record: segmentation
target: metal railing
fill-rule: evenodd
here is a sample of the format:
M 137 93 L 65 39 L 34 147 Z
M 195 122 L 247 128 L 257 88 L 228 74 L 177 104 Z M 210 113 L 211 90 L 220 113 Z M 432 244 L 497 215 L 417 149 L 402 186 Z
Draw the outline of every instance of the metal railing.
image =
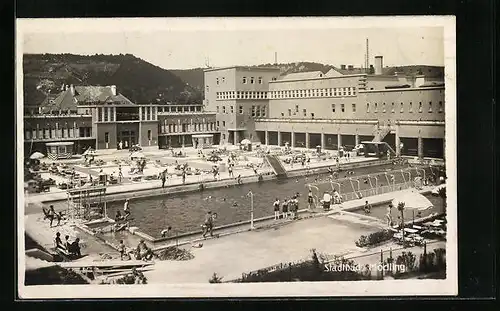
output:
M 408 189 L 414 186 L 412 182 L 404 182 L 400 183 L 391 185 L 383 186 L 376 188 L 367 189 L 359 191 L 346 193 L 342 193 L 341 195 L 343 202 L 347 201 L 354 200 L 367 197 L 396 191 Z

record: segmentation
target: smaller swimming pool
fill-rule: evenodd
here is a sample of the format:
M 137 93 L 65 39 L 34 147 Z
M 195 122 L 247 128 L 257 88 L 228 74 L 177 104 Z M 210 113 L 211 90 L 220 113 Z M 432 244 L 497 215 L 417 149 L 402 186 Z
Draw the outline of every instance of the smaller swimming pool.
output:
M 428 216 L 435 213 L 443 213 L 444 209 L 443 201 L 441 197 L 430 194 L 423 195 L 433 204 L 433 207 L 427 210 L 422 211 L 414 210 L 404 210 L 404 217 L 405 221 L 413 219 L 413 217 L 416 219 Z M 372 205 L 372 209 L 369 215 L 376 218 L 386 221 L 387 208 L 390 202 L 385 203 L 377 204 Z M 401 214 L 397 209 L 397 207 L 393 207 L 391 213 L 393 221 L 397 221 Z M 351 211 L 358 214 L 365 214 L 363 209 L 361 206 L 360 209 Z

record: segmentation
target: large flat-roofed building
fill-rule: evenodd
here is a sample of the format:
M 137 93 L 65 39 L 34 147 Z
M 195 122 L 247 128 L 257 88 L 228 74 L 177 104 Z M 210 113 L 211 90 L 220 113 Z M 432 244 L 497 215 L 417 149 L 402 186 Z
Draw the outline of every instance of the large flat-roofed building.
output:
M 208 111 L 214 112 L 221 130 L 221 140 L 230 143 L 237 143 L 245 138 L 265 144 L 282 146 L 287 143 L 293 147 L 312 147 L 321 146 L 325 149 L 336 149 L 340 146 L 353 146 L 363 141 L 386 141 L 398 154 L 412 156 L 444 158 L 444 82 L 434 80 L 430 81 L 423 75 L 408 76 L 398 73 L 391 75 L 382 75 L 382 68 L 375 68 L 375 74 L 357 73 L 351 74 L 333 69 L 325 73 L 319 71 L 296 73 L 280 76 L 278 68 L 229 67 L 205 70 L 205 104 Z M 378 56 L 377 67 L 382 66 L 382 58 Z
M 144 147 L 150 146 L 166 148 L 192 144 L 190 135 L 208 132 L 215 132 L 215 114 L 205 113 L 202 105 L 141 104 L 134 103 L 121 94 L 117 93 L 116 86 L 72 86 L 68 86 L 54 99 L 46 100 L 37 106 L 26 106 L 24 118 L 24 138 L 26 155 L 35 151 L 47 153 L 47 143 L 60 142 L 74 142 L 74 153 L 81 153 L 89 147 L 100 149 L 117 149 L 121 142 L 122 149 L 138 144 Z
M 278 78 L 280 73 L 279 68 L 270 67 L 262 68 L 237 66 L 205 70 L 205 109 L 216 114 L 216 124 L 220 132 L 220 139 L 221 143 L 237 144 L 244 138 L 252 137 L 255 126 L 255 121 L 257 117 L 266 117 L 269 109 L 268 105 L 269 83 Z

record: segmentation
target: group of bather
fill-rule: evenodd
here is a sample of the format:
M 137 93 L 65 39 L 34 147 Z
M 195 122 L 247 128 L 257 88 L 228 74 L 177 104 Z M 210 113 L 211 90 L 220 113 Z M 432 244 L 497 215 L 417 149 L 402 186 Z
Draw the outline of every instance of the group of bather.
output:
M 80 239 L 76 238 L 71 244 L 69 240 L 70 236 L 66 234 L 64 244 L 61 239 L 61 235 L 59 231 L 58 233 L 57 231 L 55 239 L 55 244 L 56 250 L 71 256 L 81 257 Z

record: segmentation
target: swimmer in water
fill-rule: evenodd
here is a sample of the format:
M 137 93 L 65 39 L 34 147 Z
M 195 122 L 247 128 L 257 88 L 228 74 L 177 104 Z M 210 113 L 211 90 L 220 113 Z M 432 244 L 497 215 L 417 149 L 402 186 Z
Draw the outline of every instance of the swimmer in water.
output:
M 233 202 L 232 206 L 235 207 L 239 206 L 238 205 L 238 203 L 237 202 Z

